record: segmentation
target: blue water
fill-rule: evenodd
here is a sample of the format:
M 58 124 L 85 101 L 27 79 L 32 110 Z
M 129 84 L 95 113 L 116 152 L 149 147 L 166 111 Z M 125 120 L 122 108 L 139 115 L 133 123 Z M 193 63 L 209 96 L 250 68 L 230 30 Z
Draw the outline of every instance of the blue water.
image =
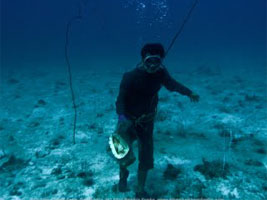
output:
M 161 42 L 167 47 L 193 2 L 188 0 L 178 1 L 172 0 L 154 1 L 109 1 L 101 0 L 96 2 L 89 1 L 83 8 L 83 19 L 74 23 L 71 35 L 71 58 L 75 64 L 80 62 L 89 63 L 97 63 L 101 66 L 107 67 L 101 58 L 110 59 L 112 68 L 121 65 L 132 66 L 136 59 L 139 59 L 139 51 L 143 44 L 149 42 Z M 192 67 L 198 64 L 220 65 L 224 67 L 245 68 L 243 67 L 262 69 L 266 68 L 266 0 L 252 1 L 248 0 L 224 1 L 201 0 L 198 5 L 180 37 L 179 37 L 166 62 L 178 62 L 179 67 Z M 41 1 L 27 0 L 21 1 L 17 0 L 7 1 L 3 0 L 1 4 L 2 10 L 1 28 L 2 38 L 2 61 L 4 67 L 14 67 L 20 64 L 26 67 L 24 63 L 29 63 L 33 65 L 47 63 L 55 63 L 64 64 L 64 48 L 66 23 L 72 17 L 78 13 L 79 1 Z M 91 68 L 95 66 L 87 66 Z
M 119 86 L 124 72 L 131 70 L 141 61 L 140 51 L 144 44 L 154 42 L 161 43 L 167 49 L 192 5 L 192 0 L 46 0 L 1 0 L 1 28 L 0 105 L 0 199 L 71 199 L 112 198 L 134 198 L 137 181 L 137 161 L 130 167 L 129 192 L 120 193 L 114 188 L 119 179 L 119 168 L 108 146 L 108 138 L 115 130 L 118 117 L 116 113 L 115 102 L 119 92 Z M 231 199 L 267 199 L 266 171 L 267 167 L 267 103 L 266 0 L 200 0 L 164 62 L 171 76 L 200 96 L 199 103 L 193 103 L 185 96 L 162 89 L 159 93 L 159 102 L 154 131 L 154 169 L 149 172 L 146 185 L 147 190 L 154 198 Z M 68 21 L 80 13 L 81 19 L 73 21 L 69 34 L 68 52 L 72 74 L 72 81 L 77 109 L 76 144 L 73 144 L 74 113 L 69 83 L 65 53 L 66 31 Z M 138 144 L 134 143 L 134 154 L 138 154 Z

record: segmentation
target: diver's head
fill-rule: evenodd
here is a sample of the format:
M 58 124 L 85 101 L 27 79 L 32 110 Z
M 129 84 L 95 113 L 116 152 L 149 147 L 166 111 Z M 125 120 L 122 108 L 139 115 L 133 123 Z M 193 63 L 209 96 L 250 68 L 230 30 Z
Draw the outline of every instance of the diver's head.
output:
M 145 69 L 148 73 L 154 73 L 158 71 L 161 67 L 162 61 L 164 57 L 165 53 L 164 48 L 161 44 L 157 43 L 151 43 L 144 45 L 144 46 L 141 51 L 142 61 L 142 63 Z

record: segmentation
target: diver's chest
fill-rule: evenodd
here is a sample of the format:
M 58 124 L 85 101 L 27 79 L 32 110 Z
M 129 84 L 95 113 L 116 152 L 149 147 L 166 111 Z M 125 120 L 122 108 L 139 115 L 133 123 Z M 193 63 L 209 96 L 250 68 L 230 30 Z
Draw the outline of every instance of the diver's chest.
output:
M 133 87 L 133 88 L 135 91 L 136 92 L 148 95 L 153 95 L 159 91 L 161 87 L 161 82 L 159 77 L 146 77 L 138 78 L 138 77 L 134 80 Z

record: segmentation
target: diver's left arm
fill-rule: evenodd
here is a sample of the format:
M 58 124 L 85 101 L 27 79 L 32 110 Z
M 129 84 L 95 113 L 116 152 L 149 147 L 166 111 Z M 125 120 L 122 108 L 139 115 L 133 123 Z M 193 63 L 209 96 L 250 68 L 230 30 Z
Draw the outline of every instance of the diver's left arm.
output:
M 164 72 L 163 76 L 163 80 L 162 84 L 170 91 L 174 91 L 186 96 L 188 96 L 192 102 L 196 102 L 199 101 L 199 95 L 198 95 L 193 92 L 188 88 L 174 79 L 168 72 L 166 68 L 164 66 L 163 70 Z

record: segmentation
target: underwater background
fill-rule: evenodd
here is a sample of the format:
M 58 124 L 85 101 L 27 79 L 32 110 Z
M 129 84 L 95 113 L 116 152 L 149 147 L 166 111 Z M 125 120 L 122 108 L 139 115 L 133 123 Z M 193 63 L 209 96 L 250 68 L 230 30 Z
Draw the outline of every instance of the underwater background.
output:
M 181 25 L 193 2 L 192 0 L 83 0 L 79 1 L 75 0 L 1 0 L 1 44 L 0 95 L 0 199 L 80 199 L 103 198 L 133 198 L 136 185 L 137 162 L 130 167 L 129 192 L 120 194 L 113 188 L 119 179 L 119 168 L 108 147 L 108 138 L 115 129 L 117 121 L 115 103 L 123 73 L 134 68 L 141 61 L 140 51 L 144 44 L 154 42 L 161 42 L 166 49 Z M 267 159 L 266 155 L 267 119 L 266 0 L 200 0 L 164 62 L 173 77 L 200 95 L 200 101 L 194 104 L 187 98 L 176 93 L 172 93 L 163 88 L 159 94 L 159 103 L 154 132 L 154 158 L 155 168 L 149 172 L 146 189 L 156 198 L 178 198 L 257 199 L 267 199 Z M 73 86 L 77 107 L 76 145 L 72 139 L 73 120 L 74 116 L 65 55 L 66 30 L 68 21 L 80 13 L 81 19 L 73 21 L 69 34 L 68 53 L 72 72 Z M 137 142 L 134 146 L 137 155 Z

